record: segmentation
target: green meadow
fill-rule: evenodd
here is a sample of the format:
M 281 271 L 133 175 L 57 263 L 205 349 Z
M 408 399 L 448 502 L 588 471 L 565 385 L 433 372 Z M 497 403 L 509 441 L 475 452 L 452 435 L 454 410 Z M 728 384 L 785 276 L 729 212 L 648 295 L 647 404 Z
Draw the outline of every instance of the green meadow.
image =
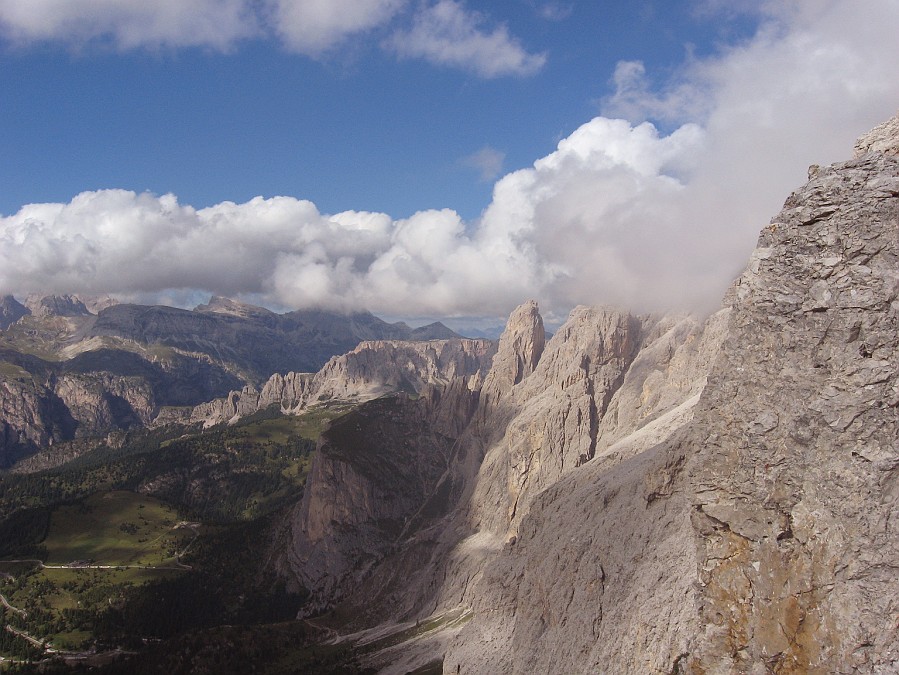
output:
M 78 504 L 60 506 L 52 513 L 49 531 L 44 543 L 47 552 L 46 565 L 67 565 L 77 561 L 88 561 L 97 565 L 136 566 L 177 566 L 175 556 L 195 535 L 193 531 L 183 527 L 174 530 L 179 521 L 177 512 L 170 506 L 156 499 L 126 491 L 114 491 L 92 495 Z

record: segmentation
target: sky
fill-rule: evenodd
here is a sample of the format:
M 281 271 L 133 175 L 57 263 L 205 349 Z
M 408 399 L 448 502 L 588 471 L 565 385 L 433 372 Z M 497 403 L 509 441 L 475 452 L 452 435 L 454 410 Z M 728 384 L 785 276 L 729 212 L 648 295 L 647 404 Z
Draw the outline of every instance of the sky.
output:
M 192 306 L 216 293 L 281 310 L 315 307 L 416 320 L 453 318 L 457 325 L 496 320 L 527 299 L 537 299 L 548 321 L 559 321 L 576 304 L 610 304 L 638 311 L 711 311 L 744 266 L 759 234 L 791 191 L 805 182 L 807 166 L 849 159 L 854 138 L 899 110 L 899 0 L 289 0 L 0 0 L 0 293 L 50 292 L 112 295 L 123 300 Z

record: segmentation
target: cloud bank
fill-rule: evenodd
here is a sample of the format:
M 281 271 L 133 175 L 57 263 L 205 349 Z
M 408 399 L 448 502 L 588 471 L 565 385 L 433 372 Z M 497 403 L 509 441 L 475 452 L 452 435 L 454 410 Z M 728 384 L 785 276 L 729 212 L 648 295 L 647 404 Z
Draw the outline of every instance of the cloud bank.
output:
M 443 0 L 421 5 L 411 16 L 403 16 L 411 4 L 410 0 L 190 0 L 26 0 L 0 0 L 0 39 L 22 47 L 41 42 L 57 42 L 80 48 L 103 43 L 122 50 L 197 47 L 228 51 L 245 39 L 276 37 L 286 50 L 316 58 L 329 54 L 352 38 L 391 24 L 391 37 L 382 43 L 385 49 L 403 58 L 420 58 L 435 64 L 459 68 L 489 78 L 510 75 L 532 75 L 541 69 L 547 57 L 529 53 L 504 26 L 491 27 L 490 19 L 455 0 Z
M 423 211 L 401 221 L 382 213 L 352 212 L 324 215 L 312 203 L 291 197 L 257 198 L 243 204 L 224 203 L 198 211 L 173 197 L 112 190 L 82 193 L 67 204 L 30 205 L 0 220 L 0 292 L 55 291 L 165 297 L 194 290 L 247 297 L 289 307 L 365 308 L 394 316 L 501 315 L 527 297 L 538 298 L 547 312 L 561 314 L 577 303 L 610 303 L 641 310 L 713 308 L 744 265 L 760 230 L 777 211 L 790 190 L 804 182 L 806 166 L 848 158 L 854 137 L 897 111 L 899 44 L 891 33 L 899 21 L 899 4 L 889 0 L 872 0 L 867 6 L 879 20 L 848 2 L 796 2 L 786 11 L 775 5 L 755 37 L 712 58 L 691 60 L 663 88 L 649 86 L 642 64 L 622 63 L 615 74 L 616 92 L 603 102 L 603 112 L 561 141 L 555 151 L 529 167 L 506 175 L 495 184 L 492 200 L 478 220 L 466 223 L 452 210 Z M 646 118 L 674 131 L 661 134 Z

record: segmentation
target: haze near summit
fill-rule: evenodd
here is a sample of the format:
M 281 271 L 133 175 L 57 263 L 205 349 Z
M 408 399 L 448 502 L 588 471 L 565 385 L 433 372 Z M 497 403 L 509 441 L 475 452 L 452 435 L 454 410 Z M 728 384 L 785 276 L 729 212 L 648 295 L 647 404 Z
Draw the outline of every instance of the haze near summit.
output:
M 899 4 L 895 0 L 762 2 L 562 2 L 524 0 L 502 4 L 448 0 L 200 0 L 192 3 L 125 0 L 0 0 L 0 132 L 8 148 L 0 162 L 0 293 L 110 293 L 123 299 L 189 305 L 217 293 L 279 308 L 365 309 L 391 316 L 499 316 L 526 298 L 537 297 L 550 320 L 577 304 L 611 303 L 637 310 L 712 308 L 744 264 L 762 226 L 778 211 L 786 189 L 803 184 L 807 165 L 841 159 L 857 135 L 895 112 L 899 102 Z

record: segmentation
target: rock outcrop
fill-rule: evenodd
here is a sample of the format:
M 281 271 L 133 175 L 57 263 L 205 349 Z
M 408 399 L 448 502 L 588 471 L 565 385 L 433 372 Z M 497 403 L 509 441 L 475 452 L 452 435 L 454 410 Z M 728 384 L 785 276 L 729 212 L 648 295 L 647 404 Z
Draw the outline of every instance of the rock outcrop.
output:
M 899 118 L 869 134 L 860 146 L 869 151 L 850 161 L 825 168 L 787 200 L 784 209 L 763 232 L 749 268 L 736 284 L 736 300 L 723 350 L 700 402 L 690 442 L 694 449 L 687 467 L 700 573 L 701 631 L 686 662 L 696 671 L 716 672 L 895 672 L 899 666 L 899 576 L 899 542 L 891 524 L 899 513 L 899 219 Z
M 391 324 L 365 312 L 345 315 L 315 310 L 298 311 L 282 314 L 213 296 L 210 302 L 191 311 L 169 307 L 120 304 L 103 310 L 80 330 L 75 337 L 82 340 L 106 336 L 148 345 L 157 344 L 212 360 L 237 375 L 249 385 L 259 387 L 275 373 L 300 372 L 317 372 L 332 357 L 354 349 L 360 342 L 370 340 L 419 340 L 460 338 L 441 323 L 414 329 L 402 323 Z
M 512 314 L 487 376 L 452 380 L 450 384 L 428 389 L 414 418 L 423 438 L 437 429 L 454 444 L 442 476 L 414 498 L 417 509 L 396 537 L 377 546 L 374 524 L 405 488 L 395 477 L 386 481 L 393 487 L 382 495 L 363 488 L 355 477 L 353 493 L 367 495 L 349 517 L 312 521 L 318 512 L 335 513 L 340 502 L 349 477 L 359 472 L 352 462 L 384 452 L 366 443 L 364 434 L 351 439 L 360 447 L 342 449 L 339 473 L 331 456 L 348 440 L 325 434 L 319 462 L 329 470 L 312 472 L 306 496 L 291 525 L 294 536 L 289 562 L 296 579 L 313 592 L 318 610 L 344 599 L 346 612 L 362 620 L 393 620 L 453 611 L 460 605 L 477 609 L 480 598 L 487 599 L 477 580 L 517 537 L 533 501 L 567 474 L 582 475 L 595 455 L 603 455 L 621 438 L 639 430 L 643 438 L 662 438 L 688 420 L 718 341 L 706 336 L 706 326 L 719 326 L 723 312 L 704 324 L 688 318 L 666 319 L 639 317 L 608 308 L 578 308 L 547 343 L 536 303 L 525 303 Z M 609 417 L 610 405 L 637 392 L 645 396 L 639 413 Z M 366 553 L 354 547 L 339 563 L 328 557 L 340 549 L 343 537 L 349 542 L 368 541 Z M 350 587 L 338 579 L 346 568 L 356 570 Z M 610 440 L 599 440 L 602 428 L 607 428 Z M 420 458 L 430 456 L 427 448 L 418 448 Z M 314 539 L 306 535 L 310 528 L 318 534 Z
M 52 316 L 63 317 L 72 317 L 89 316 L 91 313 L 82 299 L 75 295 L 46 295 L 34 294 L 27 297 L 24 304 L 29 309 L 31 314 L 40 318 Z
M 329 607 L 350 593 L 371 574 L 371 569 L 400 547 L 405 558 L 413 553 L 406 546 L 410 534 L 430 517 L 443 515 L 444 511 L 434 498 L 435 490 L 452 457 L 453 439 L 442 434 L 429 422 L 430 407 L 425 399 L 414 401 L 401 396 L 383 398 L 371 402 L 336 420 L 323 435 L 315 456 L 303 499 L 296 511 L 288 563 L 300 585 L 311 591 L 312 598 L 304 611 L 309 614 Z M 428 515 L 427 506 L 437 511 Z

